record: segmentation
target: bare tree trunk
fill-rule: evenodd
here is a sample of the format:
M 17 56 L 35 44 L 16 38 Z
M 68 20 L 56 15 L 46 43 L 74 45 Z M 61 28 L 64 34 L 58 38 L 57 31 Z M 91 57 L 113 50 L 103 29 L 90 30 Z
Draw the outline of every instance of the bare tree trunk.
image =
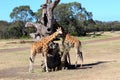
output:
M 40 22 L 44 24 L 43 25 L 42 27 L 46 27 L 47 29 L 50 33 L 48 35 L 52 34 L 53 32 L 54 27 L 53 26 L 54 22 L 54 18 L 53 11 L 55 7 L 56 7 L 60 0 L 54 0 L 53 2 L 50 0 L 45 0 L 45 5 L 44 3 L 42 7 L 43 9 L 42 14 L 42 18 L 40 18 Z M 47 65 L 48 63 L 48 68 L 54 70 L 57 68 L 58 69 L 60 69 L 60 67 L 59 67 L 61 63 L 61 58 L 59 52 L 60 52 L 59 48 L 59 44 L 57 43 L 51 42 L 53 43 L 49 44 L 49 49 L 48 54 L 49 54 L 47 59 L 48 59 Z M 42 66 L 42 67 L 45 72 L 45 65 L 43 61 Z
M 46 1 L 46 5 L 47 5 L 45 12 L 46 11 L 47 18 L 48 22 L 47 23 L 47 27 L 51 29 L 49 30 L 52 30 L 54 21 L 54 16 L 53 12 L 55 7 L 56 7 L 60 0 L 56 0 L 53 2 L 50 0 L 44 0 Z M 42 16 L 44 14 L 43 12 Z

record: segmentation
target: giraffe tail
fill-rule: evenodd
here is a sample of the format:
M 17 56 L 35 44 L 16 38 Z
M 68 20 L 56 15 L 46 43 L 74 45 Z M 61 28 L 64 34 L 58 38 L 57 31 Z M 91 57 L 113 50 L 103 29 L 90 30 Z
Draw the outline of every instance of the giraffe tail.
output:
M 33 61 L 31 57 L 29 59 L 33 64 Z
M 78 49 L 79 56 L 82 62 L 83 62 L 83 55 L 81 50 L 82 44 L 81 46 L 81 42 L 79 42 L 79 51 Z

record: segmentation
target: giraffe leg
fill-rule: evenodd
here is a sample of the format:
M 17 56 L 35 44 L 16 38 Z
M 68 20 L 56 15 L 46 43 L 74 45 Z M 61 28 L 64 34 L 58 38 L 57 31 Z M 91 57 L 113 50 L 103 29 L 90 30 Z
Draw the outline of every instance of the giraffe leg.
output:
M 76 47 L 76 56 L 75 67 L 77 67 L 77 63 L 78 57 L 79 56 L 78 53 L 78 49 Z
M 76 57 L 75 66 L 76 68 L 77 66 L 78 55 L 76 53 Z
M 46 72 L 48 72 L 48 68 L 47 61 L 47 55 L 45 55 L 44 58 L 46 70 Z
M 29 72 L 33 72 L 33 67 L 34 61 L 36 54 L 37 53 L 34 53 L 30 55 L 32 56 L 28 59 L 30 60 Z
M 48 72 L 48 68 L 47 61 L 47 51 L 48 53 L 47 49 L 48 51 L 48 46 L 44 46 L 43 48 L 44 56 L 44 60 L 45 64 L 46 72 Z
M 79 51 L 79 55 L 81 62 L 81 66 L 80 66 L 82 69 L 83 61 L 83 55 L 81 51 Z
M 67 52 L 68 60 L 70 65 L 71 65 L 70 56 L 69 52 Z

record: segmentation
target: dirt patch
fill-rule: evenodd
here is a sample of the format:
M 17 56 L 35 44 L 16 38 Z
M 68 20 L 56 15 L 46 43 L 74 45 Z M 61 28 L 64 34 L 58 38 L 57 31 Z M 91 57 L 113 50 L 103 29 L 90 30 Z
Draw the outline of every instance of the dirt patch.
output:
M 25 47 L 21 48 L 17 48 L 7 49 L 2 49 L 1 48 L 0 53 L 13 52 L 21 51 L 29 49 L 29 47 Z
M 35 41 L 29 41 L 21 40 L 23 41 L 13 42 L 9 42 L 6 44 L 22 44 L 29 43 L 33 43 Z

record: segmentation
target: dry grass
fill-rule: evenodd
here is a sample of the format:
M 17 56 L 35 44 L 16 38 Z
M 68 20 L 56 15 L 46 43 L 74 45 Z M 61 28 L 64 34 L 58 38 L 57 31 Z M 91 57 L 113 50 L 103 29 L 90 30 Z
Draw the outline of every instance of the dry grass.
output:
M 22 39 L 7 39 L 5 40 L 0 40 L 0 45 L 1 43 L 0 48 L 1 49 L 7 49 L 16 48 L 20 48 L 24 46 L 24 47 L 28 47 L 32 44 L 30 43 L 20 43 L 23 41 L 33 41 L 30 39 L 26 39 L 28 40 Z
M 0 80 L 120 80 L 120 68 L 119 70 L 120 64 L 120 40 L 116 40 L 107 42 L 109 41 L 91 43 L 83 44 L 82 49 L 84 56 L 84 65 L 82 69 L 78 68 L 79 69 L 64 70 L 52 72 L 46 73 L 47 72 L 42 72 L 40 66 L 41 59 L 41 55 L 37 55 L 35 63 L 35 71 L 34 73 L 30 73 L 28 72 L 29 60 L 28 61 L 30 51 L 28 49 L 23 51 L 12 52 L 8 52 L 0 53 Z M 71 53 L 71 60 L 74 65 L 75 57 L 73 48 L 70 53 Z M 22 44 L 22 48 L 23 47 L 30 46 L 30 44 Z M 21 44 L 13 44 L 19 47 Z M 80 62 L 81 61 L 77 62 L 80 63 Z M 4 40 L 3 41 L 4 43 Z
M 78 38 L 82 41 L 95 40 L 105 39 L 108 38 L 120 36 L 120 31 L 116 31 L 114 32 L 105 32 L 99 36 L 95 36 L 95 37 L 89 35 L 84 37 L 83 37 Z M 92 34 L 94 33 L 89 33 Z M 99 32 L 98 33 L 99 35 Z

